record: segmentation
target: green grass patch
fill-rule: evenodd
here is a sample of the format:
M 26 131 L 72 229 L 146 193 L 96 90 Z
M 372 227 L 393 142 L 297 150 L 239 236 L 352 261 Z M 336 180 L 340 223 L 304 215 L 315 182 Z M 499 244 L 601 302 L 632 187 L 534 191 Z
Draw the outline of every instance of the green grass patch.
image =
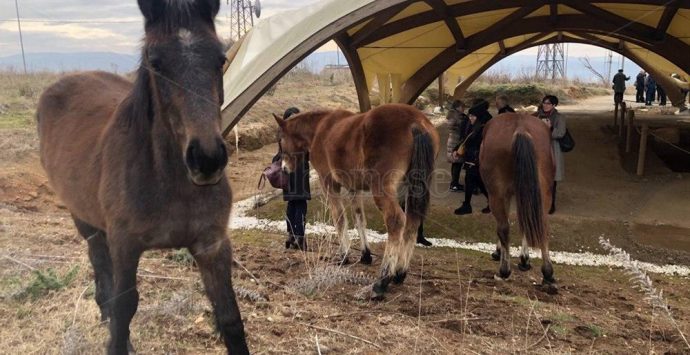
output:
M 58 275 L 54 270 L 50 268 L 44 271 L 38 270 L 34 270 L 33 273 L 34 278 L 30 282 L 24 289 L 15 295 L 15 298 L 20 299 L 30 298 L 34 300 L 46 294 L 50 291 L 56 291 L 67 287 L 76 277 L 79 270 L 79 266 L 74 266 L 62 276 Z
M 0 115 L 0 129 L 11 129 L 26 128 L 30 127 L 35 126 L 35 122 L 33 112 L 27 111 L 21 112 L 12 112 Z

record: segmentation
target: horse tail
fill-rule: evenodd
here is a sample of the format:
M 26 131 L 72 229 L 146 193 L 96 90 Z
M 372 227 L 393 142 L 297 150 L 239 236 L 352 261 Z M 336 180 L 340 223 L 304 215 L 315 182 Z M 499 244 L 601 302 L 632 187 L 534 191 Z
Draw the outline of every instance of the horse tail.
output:
M 430 198 L 430 186 L 435 157 L 433 141 L 429 133 L 417 127 L 412 128 L 413 140 L 413 145 L 410 163 L 406 175 L 407 188 L 406 207 L 406 214 L 415 216 L 420 219 L 424 218 L 428 209 Z
M 514 162 L 514 186 L 519 227 L 526 237 L 528 244 L 532 247 L 541 247 L 544 243 L 546 238 L 542 202 L 536 156 L 534 144 L 530 136 L 525 131 L 519 131 L 515 134 L 512 146 L 512 150 Z

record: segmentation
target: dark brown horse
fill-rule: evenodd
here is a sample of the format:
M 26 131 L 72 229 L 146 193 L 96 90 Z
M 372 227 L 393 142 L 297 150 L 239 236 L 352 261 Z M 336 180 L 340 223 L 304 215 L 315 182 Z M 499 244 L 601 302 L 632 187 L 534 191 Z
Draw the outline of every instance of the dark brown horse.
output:
M 512 195 L 516 196 L 518 224 L 523 235 L 519 269 L 525 271 L 530 269 L 528 249 L 533 246 L 541 249 L 543 261 L 542 269 L 543 277 L 543 285 L 548 286 L 547 290 L 555 291 L 555 280 L 553 276 L 553 269 L 549 254 L 548 226 L 546 220 L 555 170 L 551 147 L 551 139 L 549 129 L 543 122 L 533 116 L 510 113 L 500 115 L 489 121 L 484 130 L 484 137 L 480 152 L 480 173 L 488 191 L 490 208 L 497 222 L 497 231 L 499 243 L 493 257 L 500 260 L 499 277 L 506 280 L 510 275 L 509 230 L 508 216 Z
M 283 165 L 286 171 L 292 171 L 304 153 L 308 153 L 311 164 L 318 173 L 322 189 L 327 197 L 332 218 L 340 240 L 339 258 L 346 262 L 351 240 L 347 235 L 347 220 L 343 197 L 340 193 L 342 188 L 353 194 L 355 220 L 362 244 L 362 263 L 371 263 L 371 255 L 365 234 L 366 220 L 362 203 L 362 191 L 370 191 L 377 207 L 383 214 L 388 233 L 388 240 L 382 262 L 381 278 L 374 284 L 372 298 L 381 299 L 390 282 L 400 283 L 404 280 L 414 248 L 418 227 L 426 214 L 429 202 L 429 187 L 434 160 L 439 150 L 439 136 L 433 125 L 419 110 L 407 105 L 390 104 L 378 107 L 366 113 L 358 114 L 343 110 L 306 112 L 286 120 L 274 115 L 282 131 L 281 145 L 284 154 Z M 399 194 L 404 198 L 405 211 L 401 208 L 398 198 Z
M 140 67 L 133 84 L 116 75 L 100 72 L 93 72 L 67 76 L 46 90 L 40 100 L 37 113 L 41 160 L 52 186 L 71 213 L 79 232 L 88 242 L 90 260 L 95 272 L 97 302 L 104 320 L 110 318 L 110 340 L 108 352 L 112 354 L 126 354 L 129 343 L 129 325 L 139 303 L 136 285 L 137 268 L 140 257 L 146 249 L 189 247 L 200 269 L 208 297 L 213 305 L 217 326 L 229 351 L 235 354 L 248 354 L 242 322 L 230 279 L 231 249 L 227 229 L 232 199 L 231 189 L 224 172 L 228 157 L 220 132 L 220 104 L 222 100 L 222 69 L 225 59 L 213 22 L 219 8 L 219 0 L 174 1 L 168 0 L 139 0 L 139 6 L 145 18 L 145 36 Z

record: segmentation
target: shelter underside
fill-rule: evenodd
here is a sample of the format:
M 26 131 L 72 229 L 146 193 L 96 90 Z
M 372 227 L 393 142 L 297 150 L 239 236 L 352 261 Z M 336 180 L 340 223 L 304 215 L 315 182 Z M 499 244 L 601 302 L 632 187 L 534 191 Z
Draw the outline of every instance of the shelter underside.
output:
M 457 97 L 461 95 L 478 76 L 503 58 L 529 47 L 556 42 L 586 43 L 609 49 L 626 56 L 652 75 L 665 88 L 673 104 L 681 104 L 680 88 L 688 84 L 670 77 L 673 72 L 688 80 L 690 71 L 690 0 L 619 0 L 597 1 L 565 0 L 523 0 L 501 1 L 467 0 L 354 0 L 345 2 L 336 0 L 321 3 L 261 21 L 234 50 L 236 54 L 225 76 L 224 130 L 229 130 L 255 101 L 273 84 L 302 59 L 329 40 L 335 40 L 343 51 L 350 65 L 362 111 L 370 109 L 370 97 L 375 87 L 383 102 L 412 103 L 441 73 L 446 73 L 446 82 Z

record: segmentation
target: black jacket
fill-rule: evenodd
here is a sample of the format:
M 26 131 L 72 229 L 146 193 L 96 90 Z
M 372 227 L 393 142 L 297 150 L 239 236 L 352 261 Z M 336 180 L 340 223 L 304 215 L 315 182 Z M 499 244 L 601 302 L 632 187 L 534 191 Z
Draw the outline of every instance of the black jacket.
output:
M 309 157 L 307 153 L 305 156 L 300 160 L 304 163 L 297 167 L 296 170 L 288 175 L 288 189 L 283 190 L 283 201 L 304 200 L 311 200 L 309 176 Z M 272 163 L 282 158 L 282 150 L 279 146 L 279 152 L 272 158 Z
M 485 124 L 493 117 L 487 110 L 489 105 L 485 105 L 488 107 L 482 107 L 474 112 L 470 110 L 470 114 L 476 115 L 477 119 L 474 125 L 468 125 L 468 129 L 467 131 L 468 137 L 465 143 L 465 162 L 478 164 L 480 147 L 483 139 L 483 131 Z

